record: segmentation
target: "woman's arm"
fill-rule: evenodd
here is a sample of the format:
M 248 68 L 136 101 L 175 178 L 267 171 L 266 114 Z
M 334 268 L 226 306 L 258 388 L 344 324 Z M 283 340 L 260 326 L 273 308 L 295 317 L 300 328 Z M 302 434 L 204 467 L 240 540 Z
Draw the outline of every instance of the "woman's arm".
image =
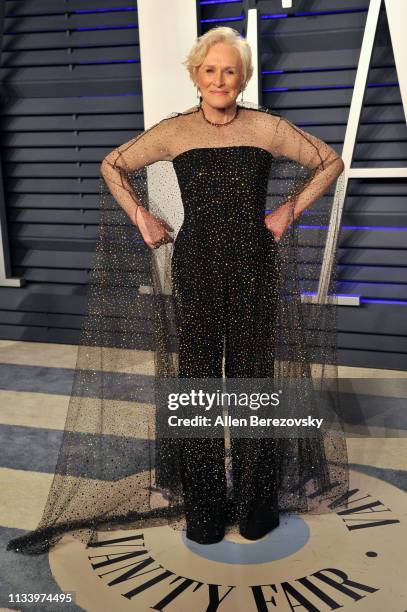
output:
M 338 177 L 344 169 L 344 164 L 342 159 L 333 148 L 323 141 L 299 128 L 286 119 L 281 117 L 276 130 L 274 146 L 277 154 L 285 156 L 298 162 L 304 166 L 314 170 L 312 178 L 295 198 L 294 217 L 298 218 L 304 210 L 325 193 L 328 188 Z
M 137 207 L 141 205 L 135 194 L 129 181 L 129 173 L 147 166 L 156 161 L 171 159 L 168 148 L 169 140 L 169 131 L 168 120 L 164 119 L 139 135 L 114 149 L 103 159 L 100 168 L 101 173 L 111 193 L 133 222 L 135 222 L 135 214 Z
M 286 119 L 281 117 L 277 125 L 272 145 L 272 154 L 277 157 L 284 156 L 297 162 L 313 171 L 310 179 L 302 184 L 297 193 L 293 193 L 292 197 L 275 211 L 266 217 L 266 225 L 279 238 L 292 221 L 300 216 L 303 211 L 321 197 L 342 172 L 345 166 L 342 159 L 333 148 L 323 141 L 299 128 Z
M 136 137 L 124 143 L 111 151 L 103 160 L 100 167 L 100 171 L 110 192 L 117 202 L 124 210 L 134 225 L 138 227 L 147 246 L 154 247 L 161 241 L 163 243 L 172 241 L 172 237 L 167 233 L 174 230 L 164 220 L 157 217 L 144 208 L 135 193 L 130 181 L 130 173 L 143 168 L 157 161 L 166 161 L 172 159 L 169 149 L 170 139 L 171 119 L 164 119 Z

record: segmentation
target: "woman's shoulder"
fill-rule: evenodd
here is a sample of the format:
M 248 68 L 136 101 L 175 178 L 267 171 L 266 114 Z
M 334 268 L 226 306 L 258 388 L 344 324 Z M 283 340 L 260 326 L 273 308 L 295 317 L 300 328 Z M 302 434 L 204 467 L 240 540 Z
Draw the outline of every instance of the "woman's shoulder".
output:
M 180 127 L 179 122 L 188 114 L 188 111 L 184 111 L 184 113 L 178 112 L 173 112 L 169 113 L 158 120 L 149 127 L 149 128 L 144 131 L 162 135 L 164 137 L 168 138 L 175 134 Z
M 272 125 L 276 123 L 281 119 L 281 115 L 272 109 L 268 107 L 252 103 L 239 103 L 239 110 L 245 114 L 248 119 L 259 122 L 268 123 Z
M 169 130 L 173 130 L 178 128 L 180 123 L 186 121 L 188 116 L 194 115 L 200 107 L 197 105 L 183 111 L 175 111 L 168 114 L 156 123 L 154 127 L 158 127 L 162 130 L 164 129 Z
M 246 129 L 258 139 L 260 140 L 264 139 L 267 142 L 271 142 L 276 132 L 281 116 L 269 108 L 253 103 L 245 103 L 239 107 L 239 111 L 242 115 Z
M 189 108 L 183 111 L 175 111 L 170 113 L 164 117 L 162 121 L 176 123 L 176 119 L 181 119 L 187 116 L 195 114 L 199 109 L 199 105 L 195 105 L 195 106 Z
M 185 110 L 178 114 L 184 115 L 187 115 L 198 111 L 199 109 L 199 104 L 197 104 Z

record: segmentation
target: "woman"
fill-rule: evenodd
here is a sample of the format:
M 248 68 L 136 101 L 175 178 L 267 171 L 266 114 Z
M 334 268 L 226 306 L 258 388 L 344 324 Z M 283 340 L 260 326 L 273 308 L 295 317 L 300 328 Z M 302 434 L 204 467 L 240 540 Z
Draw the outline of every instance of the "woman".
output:
M 334 385 L 336 374 L 335 305 L 301 304 L 300 295 L 297 218 L 331 186 L 343 169 L 343 161 L 330 146 L 267 109 L 236 101 L 252 74 L 250 47 L 234 29 L 220 26 L 199 37 L 185 64 L 200 93 L 200 103 L 184 112 L 174 113 L 137 137 L 113 150 L 102 162 L 102 215 L 89 289 L 87 317 L 83 329 L 68 416 L 55 476 L 41 523 L 35 532 L 11 541 L 8 547 L 26 553 L 44 552 L 68 531 L 86 543 L 95 541 L 97 530 L 155 526 L 168 523 L 176 529 L 186 529 L 187 537 L 204 545 L 220 541 L 226 532 L 237 532 L 251 540 L 259 539 L 278 525 L 280 511 L 321 512 L 329 509 L 329 503 L 347 490 L 346 446 L 339 426 L 314 437 L 243 436 L 230 429 L 230 454 L 223 436 L 173 439 L 163 424 L 168 413 L 161 382 L 176 379 L 249 379 L 301 381 L 305 386 L 291 386 L 284 409 L 288 412 L 304 402 L 310 414 L 318 414 L 321 397 L 330 397 L 332 429 L 337 422 Z M 317 278 L 321 245 L 320 231 L 330 212 L 328 207 L 314 212 L 315 242 L 308 242 L 306 279 L 312 288 Z M 145 275 L 134 239 L 135 224 L 150 252 L 153 296 L 142 290 Z M 175 239 L 170 217 L 175 215 L 172 204 L 181 195 L 184 219 Z M 151 388 L 144 355 L 153 348 L 155 374 Z M 269 181 L 272 185 L 273 212 L 264 215 Z

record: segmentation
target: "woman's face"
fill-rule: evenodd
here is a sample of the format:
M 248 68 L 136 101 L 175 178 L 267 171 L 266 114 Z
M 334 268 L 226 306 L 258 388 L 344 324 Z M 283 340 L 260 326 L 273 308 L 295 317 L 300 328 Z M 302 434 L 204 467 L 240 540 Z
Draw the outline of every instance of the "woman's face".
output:
M 234 104 L 241 90 L 243 83 L 243 75 L 241 58 L 238 51 L 232 46 L 219 42 L 212 45 L 209 49 L 203 62 L 197 71 L 196 76 L 196 83 L 203 99 L 207 104 L 214 108 L 224 108 Z

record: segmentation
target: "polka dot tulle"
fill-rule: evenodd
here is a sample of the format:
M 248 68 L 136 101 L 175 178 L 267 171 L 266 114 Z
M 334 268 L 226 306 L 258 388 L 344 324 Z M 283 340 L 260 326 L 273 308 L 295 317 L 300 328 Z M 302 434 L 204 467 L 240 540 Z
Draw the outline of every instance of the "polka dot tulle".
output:
M 259 518 L 276 527 L 280 512 L 330 512 L 333 500 L 345 495 L 348 485 L 346 443 L 337 410 L 337 316 L 335 303 L 317 304 L 301 302 L 301 293 L 316 291 L 331 209 L 332 189 L 344 163 L 332 147 L 266 108 L 240 102 L 236 120 L 220 128 L 207 123 L 199 106 L 169 116 L 114 150 L 103 160 L 100 182 L 100 225 L 90 272 L 86 307 L 65 429 L 54 476 L 39 528 L 9 542 L 8 548 L 31 555 L 47 551 L 68 531 L 84 543 L 95 542 L 98 530 L 136 529 L 166 525 L 202 542 L 219 541 L 224 533 L 237 532 L 256 538 Z M 247 437 L 227 435 L 215 438 L 169 439 L 161 431 L 162 399 L 157 389 L 164 378 L 306 380 L 318 393 L 329 390 L 332 425 L 313 437 Z M 133 222 L 136 203 L 171 225 L 174 241 L 149 250 Z M 278 241 L 265 223 L 265 216 L 284 206 L 291 223 Z M 286 410 L 290 411 L 305 400 L 293 385 Z M 312 391 L 307 398 L 309 413 L 317 416 L 321 406 Z M 337 270 L 335 264 L 328 294 L 335 295 Z

